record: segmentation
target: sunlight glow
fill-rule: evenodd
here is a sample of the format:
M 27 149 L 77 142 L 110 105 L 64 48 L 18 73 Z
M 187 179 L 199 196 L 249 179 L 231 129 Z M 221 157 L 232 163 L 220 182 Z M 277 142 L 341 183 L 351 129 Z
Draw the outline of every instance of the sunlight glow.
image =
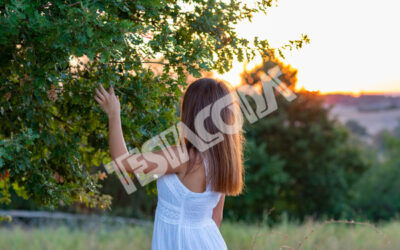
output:
M 280 0 L 277 7 L 270 8 L 267 16 L 261 14 L 254 17 L 252 23 L 246 22 L 239 23 L 236 28 L 239 36 L 252 40 L 256 36 L 267 38 L 273 47 L 279 47 L 291 40 L 299 39 L 302 33 L 308 35 L 311 40 L 310 44 L 299 50 L 285 52 L 286 58 L 284 62 L 291 65 L 299 70 L 297 88 L 305 88 L 309 90 L 318 90 L 323 93 L 332 92 L 348 92 L 356 94 L 362 92 L 400 92 L 400 34 L 397 27 L 400 23 L 400 16 L 397 12 L 400 8 L 400 1 L 390 0 L 377 2 L 370 0 L 337 1 L 299 0 Z M 240 74 L 243 68 L 243 64 L 236 61 L 232 70 L 224 75 L 215 75 L 228 81 L 233 85 L 240 84 Z M 255 65 L 261 61 L 257 60 L 250 65 Z

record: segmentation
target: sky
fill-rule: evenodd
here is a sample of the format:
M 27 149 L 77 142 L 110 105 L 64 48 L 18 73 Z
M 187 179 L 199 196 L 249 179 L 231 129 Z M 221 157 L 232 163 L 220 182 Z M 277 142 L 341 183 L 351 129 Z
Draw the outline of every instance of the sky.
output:
M 366 93 L 400 93 L 400 0 L 382 0 L 378 1 L 364 0 L 338 0 L 334 1 L 312 0 L 280 0 L 269 11 L 267 15 L 261 14 L 254 16 L 252 23 L 244 21 L 235 26 L 239 36 L 252 40 L 256 35 L 264 39 L 268 39 L 272 47 L 279 47 L 291 40 L 299 39 L 302 34 L 307 34 L 311 42 L 300 50 L 287 51 L 285 62 L 298 69 L 298 79 L 297 88 L 304 88 L 308 90 L 317 90 L 323 93 L 341 92 L 357 94 Z M 215 76 L 229 81 L 233 86 L 240 83 L 239 75 L 243 68 L 243 64 L 235 61 L 233 69 L 226 74 Z M 250 63 L 248 69 L 260 62 L 259 59 Z

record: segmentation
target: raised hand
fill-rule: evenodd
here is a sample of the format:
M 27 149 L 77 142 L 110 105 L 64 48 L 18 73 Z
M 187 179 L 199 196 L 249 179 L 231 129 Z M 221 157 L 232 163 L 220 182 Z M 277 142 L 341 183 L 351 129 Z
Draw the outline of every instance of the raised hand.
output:
M 96 93 L 94 97 L 95 99 L 100 105 L 103 111 L 107 114 L 108 118 L 112 118 L 120 115 L 120 104 L 118 96 L 115 95 L 114 90 L 111 86 L 108 93 L 107 91 L 106 91 L 100 83 L 99 88 L 99 89 L 95 88 L 95 93 Z

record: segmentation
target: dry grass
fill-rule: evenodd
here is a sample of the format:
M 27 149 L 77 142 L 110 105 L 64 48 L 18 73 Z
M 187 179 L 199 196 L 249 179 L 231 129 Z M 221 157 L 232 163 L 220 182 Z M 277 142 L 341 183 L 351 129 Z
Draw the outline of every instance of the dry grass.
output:
M 285 222 L 272 228 L 261 225 L 252 225 L 226 222 L 222 224 L 221 231 L 229 249 L 325 249 L 329 250 L 340 249 L 400 249 L 400 222 L 395 221 L 377 226 L 365 222 L 343 221 L 333 221 L 317 222 L 309 221 L 301 225 L 297 225 Z M 78 249 L 151 249 L 152 227 L 138 227 L 126 226 L 115 228 L 111 228 L 104 225 L 100 225 L 95 227 L 83 229 L 76 227 L 61 226 L 24 229 L 20 227 L 0 228 L 0 249 Z

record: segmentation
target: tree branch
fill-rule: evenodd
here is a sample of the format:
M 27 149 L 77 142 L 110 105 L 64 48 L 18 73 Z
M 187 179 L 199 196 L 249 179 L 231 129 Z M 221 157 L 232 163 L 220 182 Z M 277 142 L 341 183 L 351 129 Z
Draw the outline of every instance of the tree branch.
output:
M 72 7 L 76 5 L 81 4 L 81 2 L 77 2 L 70 4 L 67 6 Z

